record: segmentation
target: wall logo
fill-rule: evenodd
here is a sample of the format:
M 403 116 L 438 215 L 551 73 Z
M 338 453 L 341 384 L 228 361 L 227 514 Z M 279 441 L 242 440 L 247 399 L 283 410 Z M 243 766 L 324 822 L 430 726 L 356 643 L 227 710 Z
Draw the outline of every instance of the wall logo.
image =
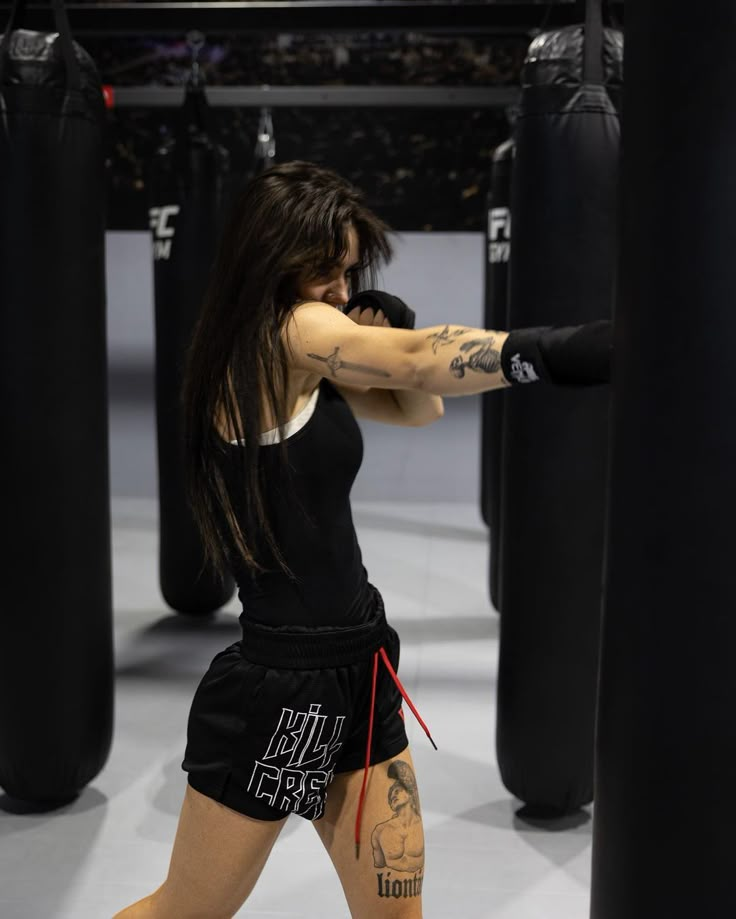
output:
M 154 261 L 170 259 L 175 229 L 168 222 L 179 214 L 180 208 L 177 204 L 167 206 L 149 208 L 149 223 L 154 236 Z
M 497 207 L 489 209 L 488 216 L 488 260 L 490 264 L 507 263 L 510 257 L 511 225 L 511 213 L 508 207 Z

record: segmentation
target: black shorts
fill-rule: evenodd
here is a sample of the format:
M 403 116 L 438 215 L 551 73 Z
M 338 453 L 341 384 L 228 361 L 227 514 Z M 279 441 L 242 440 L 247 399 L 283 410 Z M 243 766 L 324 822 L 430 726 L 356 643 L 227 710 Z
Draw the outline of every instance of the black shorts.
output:
M 190 710 L 185 757 L 182 764 L 192 788 L 237 811 L 259 820 L 278 820 L 293 812 L 311 820 L 322 816 L 327 788 L 335 773 L 361 769 L 365 766 L 374 661 L 383 647 L 395 671 L 399 666 L 399 636 L 387 623 L 378 591 L 374 618 L 366 624 L 342 628 L 272 628 L 245 623 L 242 639 L 216 655 L 199 685 Z M 385 666 L 378 660 L 370 765 L 396 756 L 408 745 L 401 708 L 402 696 Z

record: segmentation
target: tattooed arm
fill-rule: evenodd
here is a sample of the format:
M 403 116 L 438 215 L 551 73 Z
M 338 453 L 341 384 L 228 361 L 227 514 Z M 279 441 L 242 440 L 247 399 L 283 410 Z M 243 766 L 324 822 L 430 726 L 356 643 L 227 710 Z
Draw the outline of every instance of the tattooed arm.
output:
M 449 325 L 413 330 L 407 330 L 358 325 L 336 310 L 323 304 L 305 303 L 296 308 L 284 331 L 287 356 L 295 368 L 325 377 L 338 384 L 397 390 L 410 390 L 442 396 L 461 396 L 509 386 L 501 370 L 500 353 L 508 333 Z
M 405 426 L 422 426 L 433 423 L 443 416 L 444 412 L 442 397 L 426 392 L 402 389 L 380 389 L 373 387 L 355 387 L 337 383 L 337 387 L 350 406 L 356 417 L 380 422 Z M 342 311 L 349 319 L 359 325 L 391 328 L 400 326 L 392 326 L 380 307 L 376 312 L 372 307 L 356 306 L 351 310 Z
M 425 334 L 425 344 L 422 351 L 427 364 L 426 375 L 430 377 L 429 388 L 431 392 L 432 378 L 437 376 L 436 360 L 449 355 L 449 362 L 446 369 L 455 379 L 462 380 L 468 375 L 470 384 L 477 383 L 472 389 L 466 385 L 458 387 L 456 391 L 445 391 L 444 396 L 458 396 L 481 392 L 510 385 L 502 372 L 501 355 L 503 345 L 508 337 L 508 333 L 451 325 L 443 325 L 422 330 Z M 444 363 L 439 375 L 441 381 L 445 370 Z M 432 359 L 428 353 L 431 347 Z

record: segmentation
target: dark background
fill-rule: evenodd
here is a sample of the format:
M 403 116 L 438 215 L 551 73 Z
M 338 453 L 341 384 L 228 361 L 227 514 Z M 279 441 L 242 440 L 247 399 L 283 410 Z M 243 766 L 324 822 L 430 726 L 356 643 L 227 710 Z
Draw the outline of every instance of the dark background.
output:
M 509 134 L 506 109 L 430 108 L 276 108 L 272 111 L 278 161 L 303 158 L 335 169 L 363 189 L 372 207 L 397 230 L 481 231 L 484 223 L 484 209 L 493 151 Z M 487 87 L 516 85 L 529 41 L 525 36 L 511 37 L 375 33 L 332 36 L 320 34 L 253 36 L 209 36 L 200 58 L 208 86 L 267 85 L 276 86 L 359 85 Z M 142 229 L 146 228 L 146 166 L 165 133 L 177 130 L 176 110 L 120 108 L 109 113 L 110 202 L 109 223 L 110 229 Z M 87 37 L 80 42 L 94 56 L 104 81 L 115 86 L 181 85 L 189 69 L 189 51 L 184 39 Z M 212 124 L 218 139 L 231 153 L 233 167 L 241 174 L 252 170 L 259 110 L 212 108 Z
M 183 86 L 191 56 L 185 37 L 192 28 L 203 32 L 207 41 L 199 59 L 209 87 L 327 87 L 354 86 L 499 88 L 507 106 L 510 89 L 519 85 L 522 65 L 530 41 L 540 31 L 584 19 L 586 0 L 395 0 L 388 5 L 368 0 L 356 5 L 344 0 L 315 0 L 307 5 L 299 2 L 222 4 L 217 2 L 169 5 L 159 2 L 72 0 L 66 4 L 75 38 L 95 58 L 104 83 L 117 87 Z M 273 107 L 277 160 L 306 159 L 334 168 L 363 189 L 371 206 L 397 230 L 483 231 L 493 151 L 509 136 L 509 112 L 503 102 L 481 108 L 445 107 Z M 177 130 L 177 110 L 120 105 L 108 112 L 109 222 L 110 229 L 147 229 L 147 172 L 159 144 Z M 211 124 L 217 140 L 229 149 L 236 176 L 246 178 L 253 170 L 259 109 L 213 107 Z M 49 31 L 53 28 L 49 2 L 29 2 L 21 26 Z M 622 0 L 606 0 L 604 10 L 612 25 L 622 24 Z M 0 3 L 0 29 L 5 28 L 10 7 L 7 1 Z

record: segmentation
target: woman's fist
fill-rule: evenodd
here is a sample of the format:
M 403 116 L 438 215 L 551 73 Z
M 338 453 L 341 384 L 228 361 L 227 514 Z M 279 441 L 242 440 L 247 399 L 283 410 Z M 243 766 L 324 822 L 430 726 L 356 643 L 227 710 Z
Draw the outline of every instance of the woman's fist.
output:
M 382 309 L 378 309 L 376 313 L 372 307 L 362 308 L 358 304 L 349 310 L 346 306 L 345 314 L 355 322 L 361 325 L 390 327 L 391 324 L 384 314 Z
M 360 324 L 367 325 L 375 325 L 406 329 L 413 329 L 415 325 L 415 312 L 403 301 L 397 297 L 382 291 L 369 290 L 358 292 L 351 297 L 346 306 L 344 312 L 352 319 Z

